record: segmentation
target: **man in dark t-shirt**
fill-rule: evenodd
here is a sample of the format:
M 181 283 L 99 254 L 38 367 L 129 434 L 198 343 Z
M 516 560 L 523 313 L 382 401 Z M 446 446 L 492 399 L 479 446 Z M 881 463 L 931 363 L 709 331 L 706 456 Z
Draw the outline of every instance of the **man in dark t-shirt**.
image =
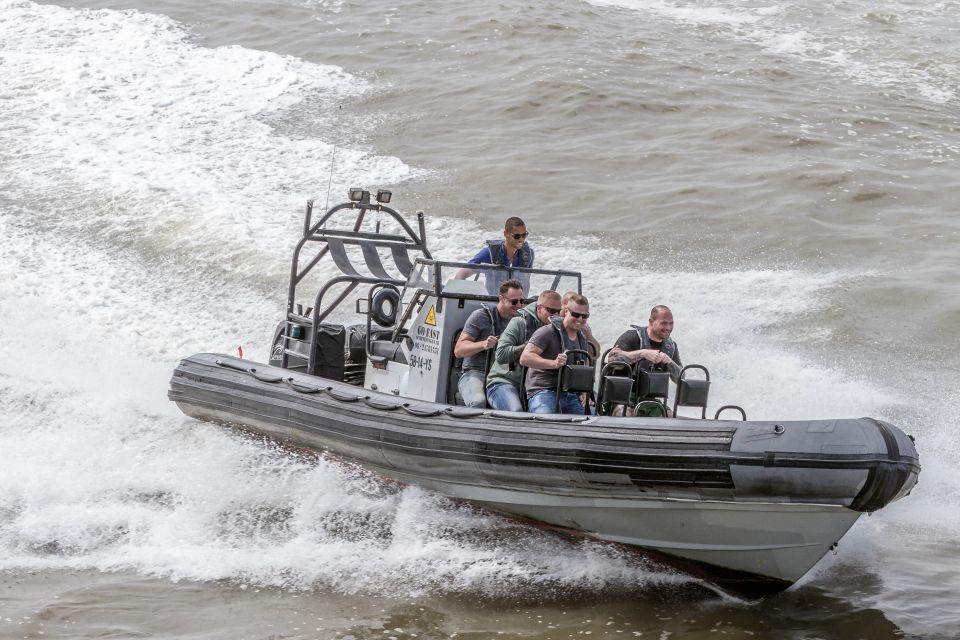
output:
M 483 408 L 487 407 L 485 388 L 488 351 L 496 348 L 499 334 L 503 331 L 510 319 L 516 316 L 524 301 L 522 286 L 518 280 L 506 280 L 500 285 L 498 302 L 495 308 L 482 307 L 470 314 L 454 346 L 454 355 L 459 358 L 463 358 L 463 372 L 458 383 L 458 389 L 465 405 L 470 407 Z
M 682 365 L 677 344 L 670 336 L 675 325 L 671 310 L 664 305 L 656 305 L 651 311 L 647 326 L 643 327 L 635 326 L 623 333 L 616 341 L 608 356 L 609 361 L 617 360 L 630 363 L 636 363 L 639 368 L 647 371 L 654 370 L 669 371 L 673 380 L 677 381 Z M 632 397 L 631 404 L 635 403 L 637 399 Z
M 666 367 L 675 378 L 682 366 L 677 343 L 670 338 L 674 325 L 673 313 L 664 305 L 657 305 L 652 309 L 647 327 L 633 327 L 622 334 L 617 340 L 608 357 L 609 360 L 619 360 L 631 363 L 639 362 L 642 369 L 647 370 L 656 367 L 661 368 Z

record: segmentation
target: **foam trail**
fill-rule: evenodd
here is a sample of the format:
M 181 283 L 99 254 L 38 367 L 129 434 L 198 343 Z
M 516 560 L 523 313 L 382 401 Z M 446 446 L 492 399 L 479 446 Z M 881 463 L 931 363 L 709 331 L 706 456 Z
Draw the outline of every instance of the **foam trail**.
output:
M 267 276 L 267 298 L 249 287 L 249 275 L 267 264 L 283 275 L 293 233 L 260 211 L 287 210 L 283 189 L 301 193 L 319 181 L 295 150 L 328 150 L 319 140 L 292 141 L 273 134 L 256 119 L 266 111 L 290 108 L 319 88 L 346 96 L 348 82 L 337 72 L 258 51 L 196 48 L 182 28 L 163 17 L 128 12 L 74 11 L 25 3 L 5 3 L 0 26 L 8 44 L 3 62 L 21 87 L 36 81 L 55 115 L 50 123 L 35 123 L 39 103 L 26 88 L 13 94 L 5 117 L 30 129 L 5 139 L 4 154 L 15 169 L 3 186 L 0 263 L 0 396 L 5 410 L 0 436 L 1 569 L 127 569 L 178 579 L 227 580 L 264 585 L 410 594 L 436 590 L 508 595 L 510 585 L 602 590 L 687 580 L 624 558 L 613 548 L 560 541 L 536 531 L 452 505 L 415 489 L 397 492 L 325 460 L 303 459 L 183 417 L 163 396 L 174 359 L 198 349 L 230 350 L 259 339 L 262 358 L 284 291 Z M 341 161 L 363 182 L 401 181 L 413 174 L 401 163 L 346 150 Z M 242 230 L 247 242 L 225 243 L 218 238 L 223 227 Z M 85 196 L 51 212 L 44 208 L 76 190 Z M 457 226 L 453 221 L 434 221 L 431 231 Z M 513 539 L 512 551 L 501 549 L 500 537 Z M 299 227 L 300 202 L 291 214 Z
M 166 18 L 132 12 L 74 11 L 24 2 L 3 2 L 0 7 L 3 66 L 12 90 L 0 118 L 0 156 L 11 169 L 0 182 L 0 397 L 0 569 L 122 568 L 173 578 L 400 594 L 444 591 L 508 596 L 517 587 L 602 593 L 673 583 L 684 578 L 624 557 L 609 546 L 571 543 L 455 505 L 417 489 L 399 490 L 323 459 L 303 458 L 183 417 L 164 395 L 175 359 L 199 350 L 233 352 L 240 343 L 254 359 L 265 359 L 272 328 L 283 310 L 289 251 L 298 234 L 303 194 L 326 182 L 328 146 L 319 138 L 290 140 L 261 122 L 264 112 L 295 119 L 304 117 L 297 107 L 309 99 L 348 99 L 357 83 L 334 69 L 264 52 L 197 47 L 183 28 Z M 630 322 L 642 321 L 652 304 L 668 299 L 680 322 L 676 335 L 689 362 L 704 362 L 717 376 L 714 398 L 744 403 L 752 417 L 788 418 L 896 414 L 901 401 L 869 378 L 810 362 L 778 327 L 830 306 L 842 288 L 872 274 L 769 270 L 655 272 L 594 241 L 544 237 L 537 241 L 542 266 L 580 269 L 594 305 L 594 329 L 608 345 Z M 362 184 L 400 183 L 422 173 L 398 161 L 344 148 L 337 180 Z M 460 258 L 475 252 L 479 238 L 497 235 L 468 221 L 429 216 L 428 233 L 440 258 Z M 960 480 L 950 470 L 950 448 L 924 459 L 941 489 L 930 495 L 955 508 Z M 930 436 L 947 442 L 944 417 L 926 416 Z M 40 123 L 41 101 L 26 88 L 35 82 L 56 118 Z M 871 520 L 899 527 L 901 510 Z M 808 340 L 828 344 L 831 333 L 822 328 Z M 960 523 L 945 522 L 945 535 L 960 529 Z M 244 241 L 223 242 L 225 230 Z M 756 394 L 742 402 L 743 388 Z
M 0 2 L 0 32 L 6 45 L 2 57 L 5 76 L 19 80 L 9 83 L 4 120 L 14 124 L 0 131 L 2 157 L 10 167 L 6 188 L 20 200 L 39 199 L 56 203 L 45 223 L 72 226 L 78 221 L 72 212 L 79 200 L 101 199 L 104 206 L 78 228 L 80 232 L 115 235 L 135 243 L 147 237 L 154 248 L 205 253 L 226 240 L 256 240 L 267 248 L 286 247 L 294 220 L 262 214 L 266 211 L 300 212 L 304 195 L 327 183 L 333 158 L 335 192 L 364 181 L 389 185 L 421 174 L 394 158 L 376 156 L 340 145 L 335 154 L 329 141 L 285 138 L 263 121 L 265 117 L 309 118 L 303 125 L 308 131 L 324 124 L 309 122 L 316 108 L 295 111 L 306 102 L 326 105 L 320 112 L 333 118 L 338 104 L 370 89 L 367 84 L 335 67 L 318 65 L 288 56 L 236 47 L 204 48 L 194 44 L 188 30 L 166 17 L 132 12 L 72 10 L 26 2 Z M 242 265 L 237 258 L 236 269 L 254 271 L 258 265 Z
M 185 418 L 163 397 L 172 355 L 160 356 L 161 346 L 203 316 L 203 306 L 177 292 L 152 313 L 160 320 L 147 336 L 121 330 L 142 312 L 136 307 L 100 305 L 101 294 L 110 290 L 110 278 L 73 292 L 89 263 L 123 270 L 132 289 L 149 289 L 152 272 L 94 251 L 76 253 L 68 264 L 50 259 L 44 272 L 72 293 L 66 298 L 79 315 L 103 313 L 96 322 L 78 321 L 63 332 L 61 319 L 44 311 L 60 301 L 60 290 L 43 291 L 33 274 L 2 280 L 0 293 L 4 329 L 0 349 L 0 392 L 5 410 L 0 446 L 3 451 L 0 544 L 4 551 L 0 569 L 128 569 L 178 579 L 211 580 L 227 579 L 250 584 L 408 595 L 442 590 L 506 596 L 509 584 L 558 589 L 619 589 L 686 580 L 620 557 L 616 549 L 559 541 L 530 529 L 456 507 L 446 501 L 414 489 L 399 492 L 329 461 L 304 458 Z M 1 227 L 17 249 L 0 254 L 5 274 L 33 252 L 55 255 Z M 25 352 L 19 346 L 30 342 L 49 335 L 57 349 Z M 15 306 L 25 288 L 37 293 Z M 515 539 L 506 551 L 501 545 L 501 536 Z
M 586 589 L 596 594 L 674 583 L 682 578 L 623 559 L 615 549 L 593 545 L 571 545 L 491 517 L 455 508 L 444 500 L 414 489 L 399 492 L 327 461 L 304 459 L 184 418 L 162 397 L 174 352 L 162 346 L 185 333 L 198 342 L 218 339 L 194 328 L 205 324 L 204 296 L 216 294 L 203 281 L 191 296 L 174 286 L 153 314 L 157 319 L 146 336 L 121 331 L 145 311 L 137 307 L 99 303 L 111 289 L 109 276 L 97 285 L 77 286 L 90 265 L 122 271 L 131 290 L 151 291 L 152 272 L 133 263 L 90 250 L 58 263 L 34 235 L 27 243 L 9 228 L 2 230 L 20 250 L 4 252 L 4 273 L 28 255 L 46 255 L 47 274 L 69 292 L 68 303 L 82 314 L 100 314 L 96 322 L 78 322 L 63 336 L 58 319 L 42 312 L 55 302 L 41 294 L 18 306 L 10 304 L 23 289 L 42 292 L 42 278 L 32 275 L 5 280 L 0 290 L 5 331 L 0 357 L 4 401 L 10 421 L 0 433 L 0 448 L 5 458 L 0 483 L 10 488 L 3 499 L 0 544 L 5 550 L 3 568 L 62 568 L 133 569 L 146 574 L 196 580 L 231 580 L 237 583 L 401 595 L 458 591 L 499 598 L 518 586 L 549 593 Z M 757 295 L 774 311 L 757 319 L 762 324 L 811 303 L 795 294 L 805 280 L 807 295 L 816 298 L 837 276 L 819 282 L 797 272 L 755 274 L 672 274 L 690 283 L 690 299 L 679 304 L 695 313 L 695 299 L 708 291 L 721 299 L 725 277 L 732 288 L 742 278 L 767 284 Z M 16 347 L 39 335 L 60 336 L 54 353 L 32 359 Z M 243 322 L 270 319 L 270 302 L 255 299 Z M 633 310 L 614 307 L 598 331 L 605 331 Z M 722 322 L 702 330 L 704 345 L 722 330 Z M 545 260 L 568 259 L 562 248 Z M 598 266 L 588 250 L 585 260 L 591 269 Z M 231 343 L 230 331 L 222 329 L 222 342 Z M 789 295 L 784 282 L 798 285 Z

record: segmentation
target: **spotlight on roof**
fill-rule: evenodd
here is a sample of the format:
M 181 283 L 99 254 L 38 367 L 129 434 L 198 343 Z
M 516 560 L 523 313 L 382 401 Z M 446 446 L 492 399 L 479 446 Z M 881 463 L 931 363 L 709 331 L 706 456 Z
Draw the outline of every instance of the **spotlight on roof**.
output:
M 349 198 L 351 201 L 358 202 L 362 200 L 364 195 L 364 189 L 360 188 L 349 188 Z
M 392 194 L 391 190 L 381 189 L 376 192 L 376 200 L 380 203 L 386 204 L 390 202 Z

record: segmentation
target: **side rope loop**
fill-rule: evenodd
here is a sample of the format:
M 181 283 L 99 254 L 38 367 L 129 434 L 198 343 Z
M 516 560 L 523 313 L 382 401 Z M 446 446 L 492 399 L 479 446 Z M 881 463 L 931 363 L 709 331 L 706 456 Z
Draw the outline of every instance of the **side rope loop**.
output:
M 393 411 L 402 407 L 399 403 L 377 403 L 369 396 L 364 396 L 359 399 L 366 405 L 371 408 L 379 410 Z
M 287 377 L 282 380 L 291 388 L 299 393 L 306 394 L 322 393 L 325 389 L 318 387 L 311 387 L 297 383 L 292 377 Z
M 422 410 L 413 408 L 409 403 L 404 403 L 400 405 L 402 409 L 411 415 L 419 417 L 433 417 L 441 415 L 442 411 L 440 410 Z

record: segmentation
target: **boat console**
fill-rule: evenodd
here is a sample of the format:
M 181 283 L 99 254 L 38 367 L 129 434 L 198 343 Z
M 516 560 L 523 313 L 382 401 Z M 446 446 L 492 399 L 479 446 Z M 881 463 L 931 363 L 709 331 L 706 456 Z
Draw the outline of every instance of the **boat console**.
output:
M 524 284 L 527 304 L 542 290 L 581 291 L 581 274 L 575 271 L 512 267 L 434 259 L 427 245 L 423 211 L 416 213 L 416 230 L 389 204 L 391 193 L 386 190 L 371 191 L 351 188 L 349 201 L 329 208 L 318 220 L 313 221 L 314 201 L 307 202 L 302 236 L 295 248 L 290 274 L 286 317 L 275 329 L 270 364 L 403 397 L 453 405 L 461 403 L 456 390 L 459 368 L 452 349 L 469 315 L 484 304 L 494 312 L 499 284 L 513 278 Z M 667 401 L 671 378 L 668 372 L 647 372 L 623 362 L 608 362 L 603 357 L 595 406 L 600 414 L 623 414 L 622 407 L 655 416 L 669 416 Z M 704 419 L 711 376 L 702 365 L 689 365 L 679 373 L 672 411 L 685 406 L 700 409 Z M 586 392 L 585 371 L 562 372 L 560 385 Z M 316 294 L 305 284 L 319 272 Z M 727 404 L 720 411 L 734 409 L 746 418 L 742 408 Z M 571 387 L 570 376 L 578 375 L 579 381 Z M 685 375 L 699 369 L 699 378 Z M 594 378 L 594 360 L 588 362 Z

